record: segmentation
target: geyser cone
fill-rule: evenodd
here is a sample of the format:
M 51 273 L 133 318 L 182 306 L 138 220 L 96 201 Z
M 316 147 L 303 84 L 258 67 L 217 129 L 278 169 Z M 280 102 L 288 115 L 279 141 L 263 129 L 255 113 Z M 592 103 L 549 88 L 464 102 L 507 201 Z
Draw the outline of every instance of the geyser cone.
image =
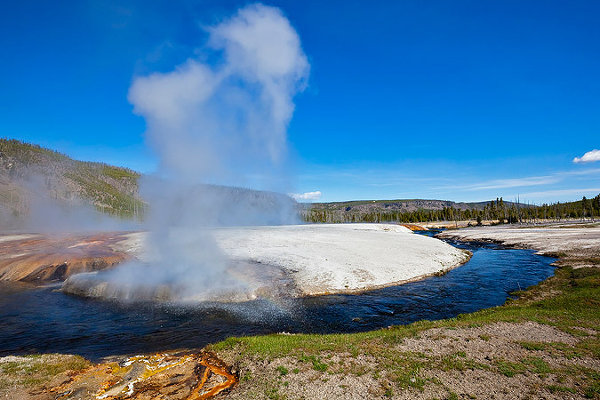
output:
M 189 303 L 212 302 L 241 302 L 259 299 L 277 299 L 301 296 L 291 276 L 281 268 L 265 264 L 246 261 L 231 261 L 228 267 L 217 276 L 204 275 L 204 280 L 197 275 L 191 275 L 186 279 L 175 274 L 169 274 L 168 278 L 162 276 L 149 278 L 148 274 L 153 272 L 153 264 L 125 264 L 113 270 L 79 274 L 72 276 L 64 282 L 61 290 L 66 293 L 84 297 L 123 301 L 160 301 Z M 135 279 L 131 278 L 132 274 L 138 277 Z
M 137 285 L 132 283 L 107 280 L 107 274 L 93 272 L 74 275 L 64 282 L 61 290 L 66 293 L 86 297 L 122 300 L 131 300 L 168 301 L 174 299 L 174 294 L 178 292 L 175 287 L 172 287 L 166 284 L 156 285 Z
M 175 274 L 169 274 L 168 278 L 148 275 L 153 272 L 152 266 L 147 264 L 127 264 L 110 271 L 87 273 L 74 275 L 65 281 L 62 287 L 63 292 L 80 296 L 87 297 L 125 301 L 153 301 L 196 302 L 211 301 L 234 302 L 251 300 L 256 298 L 253 288 L 224 271 L 221 277 L 206 275 L 204 280 L 199 275 L 186 277 Z M 124 277 L 128 275 L 136 275 L 135 279 Z

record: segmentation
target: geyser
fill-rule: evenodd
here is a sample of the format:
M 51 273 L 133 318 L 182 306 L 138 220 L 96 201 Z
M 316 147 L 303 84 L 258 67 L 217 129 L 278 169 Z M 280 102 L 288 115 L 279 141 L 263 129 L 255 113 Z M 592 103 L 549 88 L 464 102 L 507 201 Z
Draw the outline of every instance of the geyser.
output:
M 147 222 L 150 232 L 143 247 L 147 250 L 140 262 L 125 264 L 113 270 L 91 275 L 74 276 L 65 283 L 65 289 L 73 292 L 100 291 L 112 297 L 125 298 L 135 297 L 180 299 L 195 298 L 205 299 L 205 293 L 245 293 L 248 289 L 239 274 L 227 274 L 232 267 L 231 262 L 219 248 L 211 234 L 211 227 L 223 225 L 254 225 L 294 223 L 295 210 L 291 199 L 275 194 L 240 195 L 242 191 L 215 185 L 239 186 L 290 192 L 285 185 L 286 130 L 294 109 L 293 97 L 304 87 L 309 71 L 309 65 L 296 32 L 279 9 L 258 4 L 243 7 L 234 16 L 215 26 L 207 28 L 208 39 L 205 45 L 194 52 L 200 56 L 188 60 L 167 73 L 156 73 L 135 78 L 128 93 L 135 113 L 145 117 L 147 141 L 159 157 L 160 165 L 157 175 L 142 180 L 141 194 L 151 205 Z M 218 60 L 208 64 L 205 59 Z

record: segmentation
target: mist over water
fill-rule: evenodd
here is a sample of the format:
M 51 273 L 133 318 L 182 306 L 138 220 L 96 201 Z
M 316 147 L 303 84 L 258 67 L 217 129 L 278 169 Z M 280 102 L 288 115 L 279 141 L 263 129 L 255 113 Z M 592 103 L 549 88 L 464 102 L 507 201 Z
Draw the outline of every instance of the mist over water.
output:
M 20 290 L 13 286 L 0 285 L 0 355 L 43 352 L 76 353 L 93 359 L 110 355 L 158 351 L 176 348 L 199 348 L 209 343 L 215 343 L 230 336 L 252 335 L 279 332 L 332 333 L 365 331 L 423 320 L 437 320 L 503 304 L 513 291 L 525 288 L 553 275 L 555 259 L 537 255 L 533 250 L 507 249 L 489 244 L 450 242 L 474 253 L 470 261 L 442 276 L 354 295 L 343 294 L 292 299 L 286 304 L 263 300 L 234 304 L 199 304 L 187 305 L 150 302 L 98 302 L 60 294 L 48 288 L 33 290 Z
M 309 71 L 309 65 L 296 32 L 279 9 L 254 3 L 241 9 L 234 16 L 214 26 L 206 28 L 208 39 L 205 45 L 195 51 L 199 56 L 188 60 L 167 73 L 156 73 L 134 79 L 128 97 L 136 113 L 144 117 L 147 125 L 147 142 L 159 157 L 160 165 L 157 175 L 141 180 L 141 195 L 151 205 L 147 223 L 150 233 L 144 247 L 149 250 L 145 262 L 125 264 L 111 271 L 74 276 L 64 285 L 77 286 L 112 297 L 137 297 L 202 299 L 211 293 L 245 291 L 244 282 L 227 274 L 231 265 L 212 237 L 209 229 L 214 226 L 285 224 L 297 222 L 294 201 L 287 196 L 273 193 L 243 191 L 230 186 L 274 190 L 281 193 L 289 192 L 286 179 L 287 127 L 294 110 L 293 97 L 304 88 Z M 219 60 L 209 64 L 202 60 L 209 58 Z

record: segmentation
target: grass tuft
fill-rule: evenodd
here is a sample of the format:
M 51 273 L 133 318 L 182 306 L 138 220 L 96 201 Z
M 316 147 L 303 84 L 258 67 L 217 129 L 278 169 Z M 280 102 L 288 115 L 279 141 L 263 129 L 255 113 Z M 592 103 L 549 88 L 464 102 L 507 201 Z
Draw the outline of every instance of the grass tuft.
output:
M 287 375 L 289 371 L 288 370 L 285 366 L 279 366 L 275 369 L 281 374 L 279 375 L 283 376 Z

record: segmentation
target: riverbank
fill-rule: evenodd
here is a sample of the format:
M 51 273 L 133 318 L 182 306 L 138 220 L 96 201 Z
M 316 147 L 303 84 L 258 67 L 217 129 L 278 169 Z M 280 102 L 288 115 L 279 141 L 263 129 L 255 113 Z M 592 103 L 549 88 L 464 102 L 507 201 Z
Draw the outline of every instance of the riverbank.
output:
M 532 225 L 499 225 L 487 227 L 473 227 L 456 230 L 450 230 L 442 232 L 436 236 L 443 239 L 452 239 L 464 241 L 478 241 L 499 243 L 508 247 L 533 249 L 544 255 L 553 256 L 559 258 L 557 265 L 570 266 L 574 268 L 593 267 L 600 265 L 600 222 L 574 223 L 565 223 L 540 224 Z
M 423 321 L 409 325 L 355 334 L 321 335 L 304 335 L 279 334 L 230 339 L 208 347 L 239 377 L 239 383 L 227 393 L 227 399 L 317 399 L 332 398 L 355 399 L 433 399 L 486 398 L 507 399 L 543 398 L 598 398 L 600 394 L 600 269 L 562 267 L 555 276 L 521 294 L 520 298 L 502 306 L 441 321 Z M 72 395 L 63 398 L 95 399 L 108 374 L 123 378 L 139 374 L 127 365 L 128 357 L 115 358 L 91 367 L 85 362 L 69 367 L 62 366 L 72 361 L 82 362 L 78 357 L 47 355 L 57 361 L 32 364 L 30 357 L 0 357 L 1 378 L 0 398 L 23 399 L 56 399 L 57 387 Z M 165 398 L 186 398 L 197 382 L 192 373 L 193 369 L 186 366 L 189 382 L 172 388 L 173 393 L 182 388 L 180 395 Z M 129 398 L 146 398 L 148 385 L 137 385 Z M 218 379 L 211 384 L 218 385 L 224 379 Z M 112 385 L 123 383 L 113 379 Z
M 559 270 L 556 276 L 522 294 L 521 299 L 510 301 L 507 305 L 461 316 L 454 319 L 432 322 L 424 321 L 406 326 L 350 335 L 276 335 L 230 339 L 210 347 L 240 371 L 240 385 L 229 395 L 231 399 L 258 398 L 341 398 L 348 399 L 371 398 L 424 399 L 492 398 L 503 399 L 548 398 L 598 398 L 600 394 L 600 341 L 598 328 L 600 324 L 600 269 L 574 269 L 566 267 Z
M 21 282 L 33 285 L 42 285 L 63 280 L 74 274 L 102 270 L 131 259 L 131 251 L 122 247 L 122 242 L 127 242 L 130 234 L 123 232 L 101 232 L 73 234 L 62 233 L 46 234 L 0 234 L 0 281 Z
M 510 240 L 512 245 L 537 249 L 545 253 L 559 256 L 557 274 L 540 284 L 518 294 L 519 298 L 508 301 L 505 305 L 440 321 L 423 321 L 405 326 L 349 335 L 294 335 L 284 334 L 230 339 L 209 347 L 240 371 L 240 385 L 230 394 L 230 399 L 261 398 L 269 399 L 298 398 L 310 399 L 331 398 L 358 399 L 368 398 L 427 399 L 492 398 L 501 399 L 554 398 L 564 399 L 600 398 L 600 267 L 600 262 L 591 256 L 600 246 L 595 227 L 555 227 L 558 231 L 547 231 L 542 227 L 498 230 L 494 227 L 448 231 L 444 236 L 476 239 L 475 230 L 479 238 L 501 242 Z
M 423 321 L 408 325 L 355 334 L 315 335 L 282 333 L 271 335 L 229 339 L 208 347 L 239 376 L 239 382 L 226 396 L 232 399 L 318 399 L 329 398 L 358 399 L 370 398 L 423 399 L 494 398 L 498 399 L 541 398 L 600 398 L 600 269 L 593 267 L 572 268 L 566 259 L 553 277 L 519 294 L 519 298 L 510 301 L 505 305 L 440 321 Z M 39 393 L 40 384 L 21 389 L 31 393 Z M 7 395 L 13 393 L 3 390 L 0 396 Z
M 231 394 L 230 399 L 261 398 L 302 398 L 309 399 L 332 398 L 357 399 L 369 398 L 426 399 L 492 398 L 499 399 L 554 398 L 600 398 L 600 288 L 600 271 L 596 268 L 573 269 L 565 266 L 544 283 L 522 294 L 522 298 L 500 307 L 460 316 L 454 319 L 432 322 L 425 321 L 384 330 L 348 335 L 276 335 L 230 339 L 211 347 L 227 362 L 240 370 L 240 384 Z

